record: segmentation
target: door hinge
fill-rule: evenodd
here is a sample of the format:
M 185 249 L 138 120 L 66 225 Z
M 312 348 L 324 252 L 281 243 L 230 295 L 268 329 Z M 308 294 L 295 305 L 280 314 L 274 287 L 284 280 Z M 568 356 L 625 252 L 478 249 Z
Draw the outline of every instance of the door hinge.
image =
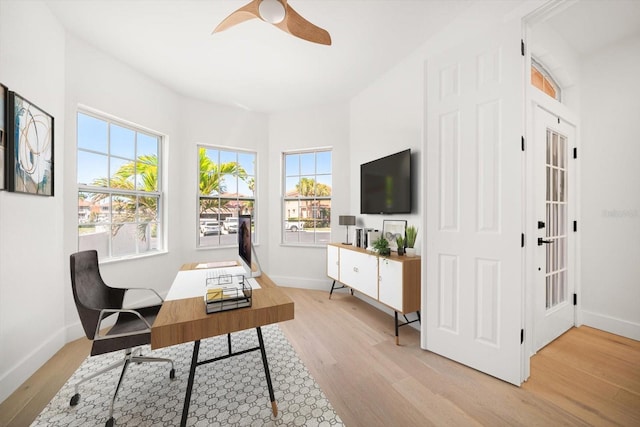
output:
M 521 149 L 524 153 L 525 149 L 525 139 L 523 135 L 521 138 Z
M 524 329 L 521 329 L 520 340 L 520 344 L 523 344 L 524 342 Z
M 573 295 L 573 305 L 576 306 L 577 304 L 577 295 L 575 292 Z
M 577 232 L 577 221 L 574 220 L 573 223 L 573 232 Z
M 574 147 L 573 150 L 573 159 L 577 159 L 577 147 Z
M 521 247 L 525 248 L 525 235 L 523 232 L 521 235 Z
M 525 44 L 522 38 L 521 41 L 521 55 L 524 56 L 525 56 Z

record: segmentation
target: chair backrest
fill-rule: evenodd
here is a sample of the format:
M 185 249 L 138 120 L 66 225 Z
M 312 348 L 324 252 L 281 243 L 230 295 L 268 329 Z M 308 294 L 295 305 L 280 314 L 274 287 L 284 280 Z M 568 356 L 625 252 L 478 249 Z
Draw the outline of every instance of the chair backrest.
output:
M 125 291 L 124 289 L 112 288 L 106 285 L 103 280 L 99 271 L 97 250 L 88 250 L 76 253 L 70 255 L 70 265 L 72 289 L 74 298 L 81 322 L 83 326 L 87 338 L 93 340 L 98 324 L 100 311 L 107 308 L 116 309 L 122 308 Z

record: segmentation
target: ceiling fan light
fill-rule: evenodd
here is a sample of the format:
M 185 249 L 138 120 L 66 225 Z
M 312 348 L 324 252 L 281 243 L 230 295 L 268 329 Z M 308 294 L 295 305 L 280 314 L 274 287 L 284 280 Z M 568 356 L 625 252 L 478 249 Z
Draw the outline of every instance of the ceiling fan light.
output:
M 284 5 L 280 1 L 276 0 L 261 0 L 259 7 L 259 12 L 262 19 L 267 22 L 273 24 L 277 24 L 283 21 L 286 14 Z

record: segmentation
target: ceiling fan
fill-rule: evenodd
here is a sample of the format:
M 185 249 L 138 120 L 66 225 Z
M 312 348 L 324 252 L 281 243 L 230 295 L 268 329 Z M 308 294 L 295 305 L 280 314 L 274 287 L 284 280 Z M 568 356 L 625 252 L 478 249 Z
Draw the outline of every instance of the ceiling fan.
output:
M 311 42 L 327 45 L 331 45 L 331 36 L 327 31 L 317 26 L 306 20 L 300 15 L 288 4 L 287 0 L 254 0 L 235 11 L 227 17 L 214 29 L 213 33 L 220 32 L 245 21 L 256 18 L 263 20 L 292 35 Z

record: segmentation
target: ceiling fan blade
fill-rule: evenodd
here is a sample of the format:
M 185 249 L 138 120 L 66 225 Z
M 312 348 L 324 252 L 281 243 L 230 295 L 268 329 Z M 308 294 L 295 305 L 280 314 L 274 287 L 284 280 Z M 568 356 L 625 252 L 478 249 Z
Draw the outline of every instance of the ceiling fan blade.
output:
M 283 2 L 286 8 L 286 18 L 281 22 L 273 25 L 290 34 L 308 41 L 320 44 L 331 45 L 331 36 L 327 31 L 313 24 L 305 19 L 300 15 L 284 0 Z
M 259 12 L 259 5 L 262 0 L 253 0 L 253 1 L 233 12 L 228 16 L 214 29 L 212 33 L 215 33 L 223 31 L 231 27 L 246 21 L 257 18 L 261 19 Z

